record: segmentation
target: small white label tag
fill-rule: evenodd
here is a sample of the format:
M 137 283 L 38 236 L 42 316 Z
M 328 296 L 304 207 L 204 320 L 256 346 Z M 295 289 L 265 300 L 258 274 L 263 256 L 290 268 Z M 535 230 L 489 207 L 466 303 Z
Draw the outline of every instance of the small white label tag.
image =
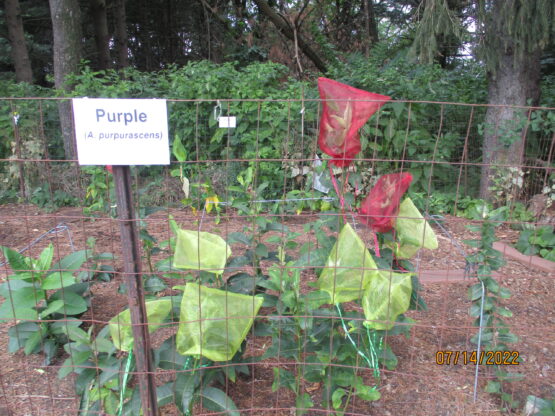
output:
M 233 117 L 221 117 L 223 116 L 219 117 L 219 127 L 222 128 L 235 128 L 236 126 L 236 117 L 232 116 Z

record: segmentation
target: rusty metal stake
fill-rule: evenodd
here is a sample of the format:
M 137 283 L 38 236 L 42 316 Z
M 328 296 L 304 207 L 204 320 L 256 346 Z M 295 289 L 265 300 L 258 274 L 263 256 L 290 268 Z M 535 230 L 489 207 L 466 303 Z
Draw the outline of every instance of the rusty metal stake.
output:
M 128 300 L 134 340 L 134 350 L 143 414 L 147 416 L 157 416 L 157 406 L 156 389 L 150 351 L 150 344 L 145 303 L 142 282 L 140 250 L 136 219 L 134 213 L 131 184 L 130 166 L 113 166 L 113 171 L 121 236 L 122 252 L 124 264 L 124 275 L 127 288 Z

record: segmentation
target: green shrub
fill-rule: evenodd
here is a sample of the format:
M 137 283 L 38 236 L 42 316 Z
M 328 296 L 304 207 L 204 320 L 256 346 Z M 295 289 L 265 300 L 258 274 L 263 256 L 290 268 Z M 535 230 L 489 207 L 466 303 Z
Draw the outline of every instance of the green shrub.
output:
M 552 226 L 546 225 L 548 226 L 543 226 L 536 229 L 523 230 L 520 235 L 518 241 L 515 246 L 520 252 L 526 255 L 539 255 L 544 258 L 555 262 L 555 234 Z

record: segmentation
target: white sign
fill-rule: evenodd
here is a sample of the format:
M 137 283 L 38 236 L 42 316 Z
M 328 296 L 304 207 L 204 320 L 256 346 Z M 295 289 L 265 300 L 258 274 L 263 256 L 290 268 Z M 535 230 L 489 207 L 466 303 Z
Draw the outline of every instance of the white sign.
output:
M 220 129 L 221 128 L 235 128 L 236 126 L 236 117 L 224 117 L 220 116 L 218 120 Z
M 160 99 L 116 99 L 78 98 L 72 100 L 76 136 L 78 159 L 80 165 L 168 165 L 170 161 L 166 100 Z

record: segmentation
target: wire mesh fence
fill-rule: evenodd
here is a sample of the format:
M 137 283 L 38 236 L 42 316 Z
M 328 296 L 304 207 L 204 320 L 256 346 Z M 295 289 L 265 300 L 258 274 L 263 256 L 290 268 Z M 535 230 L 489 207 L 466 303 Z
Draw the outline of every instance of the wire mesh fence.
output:
M 486 125 L 486 106 L 424 102 L 390 102 L 374 115 L 360 131 L 361 153 L 349 167 L 335 168 L 320 151 L 317 141 L 322 104 L 319 100 L 167 100 L 172 159 L 170 166 L 137 166 L 130 169 L 133 218 L 139 261 L 133 274 L 125 266 L 130 240 L 122 239 L 114 173 L 103 166 L 79 166 L 76 160 L 65 160 L 56 99 L 8 99 L 1 99 L 2 115 L 0 235 L 1 259 L 0 353 L 5 364 L 0 369 L 0 415 L 127 415 L 142 414 L 246 414 L 267 415 L 306 414 L 468 414 L 523 409 L 529 395 L 551 399 L 555 383 L 553 291 L 554 284 L 553 195 L 554 109 L 522 108 L 514 125 Z M 379 178 L 392 173 L 410 173 L 413 180 L 399 208 L 389 219 L 392 231 L 376 232 L 361 213 L 361 202 L 375 189 Z M 502 137 L 517 137 L 525 143 L 520 161 L 488 163 L 482 156 L 483 137 L 493 130 Z M 479 199 L 481 177 L 487 167 L 490 202 Z M 131 323 L 140 305 L 147 320 L 137 333 Z M 218 117 L 237 117 L 236 128 L 218 128 Z M 130 295 L 130 275 L 138 279 L 140 295 Z

